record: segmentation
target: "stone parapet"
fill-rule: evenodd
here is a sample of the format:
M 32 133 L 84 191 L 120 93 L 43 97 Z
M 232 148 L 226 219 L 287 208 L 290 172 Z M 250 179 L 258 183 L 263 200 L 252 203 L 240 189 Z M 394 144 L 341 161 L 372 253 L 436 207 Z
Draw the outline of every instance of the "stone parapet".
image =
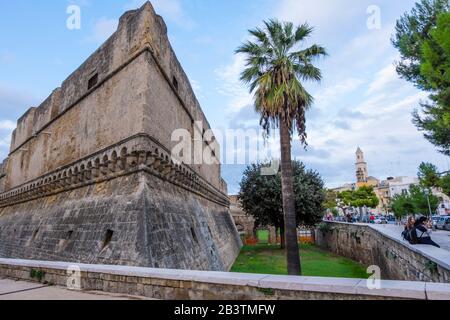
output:
M 284 276 L 214 272 L 208 272 L 130 267 L 102 265 L 89 265 L 83 264 L 75 265 L 68 263 L 21 260 L 0 259 L 0 277 L 31 281 L 37 281 L 60 286 L 65 286 L 69 283 L 79 283 L 82 290 L 93 291 L 100 291 L 148 297 L 158 299 L 225 300 L 234 300 L 238 299 L 251 300 L 255 299 L 270 300 L 288 299 L 295 300 L 381 300 L 388 299 L 443 300 L 450 300 L 450 285 L 420 282 L 392 281 L 382 281 L 379 289 L 368 289 L 366 280 L 360 279 L 327 278 Z
M 360 262 L 368 266 L 374 265 L 380 267 L 381 271 L 381 276 L 383 279 L 450 283 L 450 252 L 430 246 L 420 245 L 412 245 L 401 239 L 401 235 L 383 228 L 377 226 L 364 224 L 352 224 L 336 222 L 323 222 L 322 226 L 316 230 L 316 244 L 327 250 Z

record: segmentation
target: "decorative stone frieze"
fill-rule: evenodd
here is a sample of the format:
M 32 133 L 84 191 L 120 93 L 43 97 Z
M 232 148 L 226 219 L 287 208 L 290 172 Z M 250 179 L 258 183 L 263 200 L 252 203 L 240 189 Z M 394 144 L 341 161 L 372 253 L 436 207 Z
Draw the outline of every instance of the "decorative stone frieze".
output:
M 227 196 L 199 176 L 187 165 L 174 159 L 167 149 L 147 134 L 141 134 L 126 139 L 120 142 L 73 163 L 63 167 L 4 193 L 0 194 L 0 208 L 24 202 L 97 183 L 140 171 L 144 171 L 188 190 L 219 204 L 229 206 L 229 200 Z

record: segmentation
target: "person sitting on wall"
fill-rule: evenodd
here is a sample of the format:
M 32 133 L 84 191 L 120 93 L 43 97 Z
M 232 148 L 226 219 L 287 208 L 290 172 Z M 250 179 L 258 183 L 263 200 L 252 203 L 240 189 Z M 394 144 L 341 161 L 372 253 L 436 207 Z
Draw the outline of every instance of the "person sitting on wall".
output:
M 429 222 L 429 219 L 425 217 L 421 217 L 415 222 L 415 226 L 413 231 L 411 232 L 412 240 L 413 244 L 418 244 L 431 245 L 440 248 L 440 246 L 435 242 L 431 239 L 432 229 L 432 228 Z
M 415 229 L 415 219 L 413 216 L 409 216 L 406 223 L 404 231 L 403 230 L 402 235 L 403 237 L 406 241 L 411 242 L 411 232 L 414 230 L 415 233 L 414 227 Z

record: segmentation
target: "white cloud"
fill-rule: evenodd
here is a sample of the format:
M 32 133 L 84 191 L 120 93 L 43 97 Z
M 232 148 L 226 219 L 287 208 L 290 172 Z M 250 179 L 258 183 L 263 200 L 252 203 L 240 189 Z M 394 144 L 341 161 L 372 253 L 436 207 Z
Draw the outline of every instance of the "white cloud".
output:
M 338 21 L 344 21 L 358 12 L 361 12 L 361 8 L 363 8 L 363 14 L 365 14 L 365 10 L 364 5 L 360 7 L 354 0 L 342 0 L 338 1 L 334 0 L 317 0 L 313 1 L 307 0 L 281 0 L 276 11 L 276 16 L 283 20 L 290 21 L 297 23 L 303 23 L 306 21 L 313 25 L 324 27 L 330 27 Z
M 96 22 L 94 26 L 91 35 L 86 39 L 90 42 L 94 42 L 98 44 L 102 43 L 106 40 L 117 30 L 118 24 L 118 20 L 116 19 L 109 19 L 105 17 L 102 17 Z
M 359 69 L 363 72 L 368 70 L 375 65 L 376 66 L 380 63 L 384 64 L 386 60 L 392 61 L 393 48 L 390 41 L 394 28 L 394 24 L 385 24 L 381 30 L 367 30 L 353 37 L 351 40 L 344 44 L 336 57 L 331 56 L 337 65 L 349 65 L 354 69 Z
M 235 55 L 231 63 L 228 65 L 218 68 L 215 72 L 218 78 L 221 82 L 220 88 L 218 88 L 218 92 L 223 95 L 228 97 L 228 102 L 227 113 L 237 113 L 246 107 L 253 104 L 252 97 L 247 88 L 240 80 L 240 74 L 245 66 L 245 57 L 242 55 Z
M 444 163 L 444 157 L 438 154 L 433 146 L 422 137 L 422 135 L 412 123 L 411 118 L 411 111 L 418 106 L 420 101 L 427 98 L 427 94 L 410 88 L 407 84 L 394 86 L 395 90 L 387 88 L 358 102 L 359 98 L 355 97 L 355 106 L 346 107 L 344 111 L 349 114 L 354 113 L 358 116 L 340 118 L 338 114 L 330 117 L 333 121 L 326 119 L 319 119 L 320 123 L 309 130 L 309 144 L 316 149 L 329 151 L 332 156 L 319 159 L 304 158 L 311 166 L 323 170 L 329 184 L 334 185 L 344 182 L 354 182 L 354 152 L 357 146 L 361 146 L 364 150 L 369 163 L 369 173 L 379 178 L 384 178 L 388 176 L 407 175 L 415 175 L 418 165 L 423 161 L 428 161 L 438 164 Z M 325 164 L 329 167 L 335 167 L 343 174 L 336 175 L 325 169 Z M 339 127 L 341 118 L 351 130 Z M 402 90 L 400 95 L 395 91 Z M 347 181 L 342 180 L 344 177 Z
M 318 106 L 322 108 L 334 102 L 339 97 L 350 93 L 358 88 L 365 83 L 365 79 L 353 78 L 348 78 L 334 85 L 327 87 L 317 94 L 316 102 Z
M 404 96 L 396 100 L 386 98 L 378 97 L 379 98 L 377 103 L 373 103 L 373 100 L 362 104 L 358 110 L 372 116 L 385 116 L 390 113 L 394 113 L 399 111 L 407 113 L 410 118 L 411 112 L 414 108 L 419 106 L 420 101 L 427 99 L 428 94 L 424 92 L 419 92 L 408 96 Z
M 362 1 L 354 8 L 355 1 L 324 0 L 315 2 L 300 0 L 282 0 L 277 5 L 276 16 L 281 19 L 300 23 L 305 21 L 320 27 L 318 34 L 314 34 L 312 40 L 316 42 L 322 42 L 330 50 L 330 56 L 318 65 L 324 72 L 324 82 L 311 90 L 317 101 L 311 112 L 318 111 L 320 116 L 311 117 L 308 113 L 307 123 L 308 141 L 310 148 L 308 153 L 298 147 L 292 155 L 297 156 L 309 166 L 323 174 L 329 186 L 355 181 L 354 154 L 358 144 L 366 152 L 369 163 L 370 174 L 382 178 L 393 175 L 415 175 L 420 162 L 427 161 L 442 164 L 445 158 L 437 153 L 433 145 L 424 139 L 412 122 L 411 112 L 423 100 L 427 98 L 427 94 L 414 89 L 410 84 L 398 77 L 393 63 L 397 56 L 397 51 L 391 45 L 390 38 L 394 31 L 394 21 L 383 21 L 381 30 L 368 30 L 366 26 L 366 10 L 368 1 Z M 217 69 L 216 73 L 221 83 L 219 90 L 227 98 L 228 112 L 238 115 L 245 112 L 253 99 L 239 79 L 239 75 L 244 66 L 244 57 L 235 56 L 229 64 Z M 243 127 L 248 124 L 243 121 L 236 122 L 236 127 Z M 257 119 L 253 120 L 249 118 L 247 123 L 257 125 Z M 343 34 L 332 33 L 336 30 L 344 30 Z M 300 143 L 295 139 L 295 146 Z
M 11 118 L 10 114 L 14 114 L 14 117 L 19 116 L 29 108 L 40 101 L 34 95 L 29 92 L 22 89 L 13 88 L 7 85 L 0 82 L 0 109 L 2 113 L 2 116 L 6 116 Z
M 7 130 L 11 131 L 15 129 L 16 127 L 16 123 L 12 122 L 14 121 L 6 120 L 0 120 L 0 130 Z
M 10 148 L 11 136 L 12 136 L 11 132 L 10 132 L 5 135 L 0 136 L 0 151 L 3 151 L 3 153 L 7 153 L 9 146 Z M 1 158 L 0 161 L 1 163 Z
M 8 120 L 0 120 L 0 164 L 2 161 L 4 156 L 5 158 L 8 153 L 8 152 L 10 145 L 12 135 L 12 131 L 16 128 L 16 124 L 12 121 Z
M 190 79 L 190 81 L 191 85 L 196 97 L 199 98 L 205 98 L 202 88 L 199 82 L 193 79 Z
M 368 90 L 368 94 L 370 94 L 382 91 L 388 89 L 388 87 L 393 85 L 393 83 L 400 80 L 395 67 L 394 64 L 390 64 L 381 70 L 375 75 L 375 79 L 374 80 L 370 85 Z
M 39 100 L 27 91 L 22 89 L 13 88 L 0 82 L 0 117 L 1 115 L 0 124 L 0 162 L 8 153 L 10 145 L 12 131 L 16 128 L 16 123 L 9 119 L 16 119 L 22 115 L 30 106 L 36 105 Z

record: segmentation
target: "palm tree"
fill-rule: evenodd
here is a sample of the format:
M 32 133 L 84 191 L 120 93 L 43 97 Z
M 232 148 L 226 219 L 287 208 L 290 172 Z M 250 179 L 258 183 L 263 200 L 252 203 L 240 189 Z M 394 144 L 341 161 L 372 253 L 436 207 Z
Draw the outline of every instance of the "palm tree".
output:
M 256 41 L 247 41 L 235 51 L 246 55 L 246 66 L 241 75 L 241 80 L 247 84 L 254 95 L 255 110 L 260 114 L 262 127 L 269 134 L 271 127 L 279 128 L 280 132 L 282 188 L 288 271 L 289 275 L 301 275 L 301 266 L 298 242 L 292 174 L 291 149 L 291 141 L 294 130 L 297 129 L 300 141 L 306 148 L 307 144 L 305 113 L 313 102 L 313 98 L 305 89 L 300 81 L 318 81 L 322 79 L 321 71 L 313 65 L 313 61 L 318 57 L 326 55 L 326 51 L 322 46 L 314 45 L 302 50 L 301 45 L 311 34 L 313 30 L 307 23 L 295 28 L 293 23 L 287 22 L 282 23 L 277 20 L 264 21 L 265 29 L 257 28 L 249 31 Z

